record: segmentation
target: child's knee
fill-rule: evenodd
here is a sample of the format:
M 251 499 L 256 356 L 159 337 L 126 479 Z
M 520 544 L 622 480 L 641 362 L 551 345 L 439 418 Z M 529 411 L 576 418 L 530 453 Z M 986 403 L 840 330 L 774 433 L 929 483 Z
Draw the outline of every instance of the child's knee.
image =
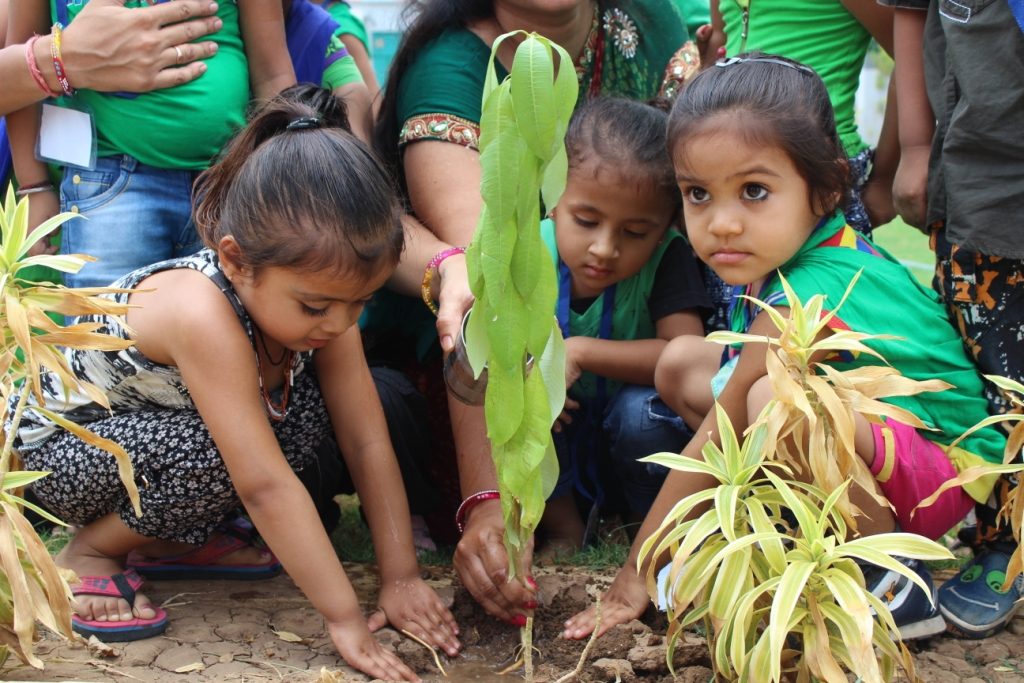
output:
M 747 407 L 748 421 L 752 423 L 762 411 L 768 403 L 774 399 L 774 391 L 769 376 L 765 375 L 754 382 L 747 395 Z
M 689 383 L 687 379 L 692 372 L 696 357 L 694 346 L 688 337 L 678 337 L 667 344 L 660 355 L 656 365 L 654 379 L 657 392 L 667 404 L 678 412 L 688 407 L 691 402 L 688 398 L 687 389 Z

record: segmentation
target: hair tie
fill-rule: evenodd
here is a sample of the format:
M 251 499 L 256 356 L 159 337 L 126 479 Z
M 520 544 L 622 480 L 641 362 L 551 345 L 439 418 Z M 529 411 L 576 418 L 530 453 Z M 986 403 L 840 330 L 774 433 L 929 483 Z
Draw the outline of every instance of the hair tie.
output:
M 319 118 L 311 117 L 300 117 L 289 122 L 285 128 L 287 131 L 319 128 L 321 125 L 321 121 Z

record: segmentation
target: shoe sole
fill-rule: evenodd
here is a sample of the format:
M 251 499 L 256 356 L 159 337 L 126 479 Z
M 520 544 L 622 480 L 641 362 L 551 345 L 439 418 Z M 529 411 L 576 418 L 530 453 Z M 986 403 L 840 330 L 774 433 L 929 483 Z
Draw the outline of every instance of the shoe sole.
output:
M 901 639 L 905 641 L 921 639 L 931 637 L 946 632 L 947 628 L 947 624 L 942 614 L 935 613 L 935 615 L 926 619 L 899 627 L 899 634 Z
M 942 615 L 946 620 L 950 629 L 957 634 L 967 638 L 980 640 L 990 637 L 1001 631 L 1013 618 L 1020 608 L 1020 603 L 1016 602 L 1006 616 L 997 621 L 982 625 L 972 624 L 963 621 L 939 604 L 939 609 Z

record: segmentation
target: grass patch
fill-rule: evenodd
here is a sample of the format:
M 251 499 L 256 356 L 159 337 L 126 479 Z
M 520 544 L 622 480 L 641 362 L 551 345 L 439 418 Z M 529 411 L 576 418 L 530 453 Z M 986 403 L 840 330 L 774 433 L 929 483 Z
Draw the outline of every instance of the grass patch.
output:
M 930 286 L 934 272 L 934 254 L 929 247 L 928 237 L 920 231 L 907 224 L 899 217 L 894 220 L 874 230 L 872 237 L 873 241 L 890 253 L 908 268 L 923 285 Z

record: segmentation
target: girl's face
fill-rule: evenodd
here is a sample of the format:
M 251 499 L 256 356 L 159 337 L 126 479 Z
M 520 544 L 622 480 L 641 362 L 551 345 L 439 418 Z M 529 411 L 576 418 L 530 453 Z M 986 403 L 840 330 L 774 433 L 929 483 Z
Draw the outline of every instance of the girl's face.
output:
M 747 142 L 738 127 L 740 123 L 720 116 L 712 118 L 671 152 L 682 196 L 687 235 L 697 255 L 727 283 L 733 285 L 761 284 L 766 277 L 791 258 L 804 244 L 820 218 L 811 208 L 809 186 L 786 153 L 777 146 L 754 146 Z
M 224 269 L 230 276 L 235 289 L 244 306 L 265 337 L 272 339 L 288 349 L 298 352 L 321 349 L 356 323 L 367 301 L 389 276 L 389 270 L 367 281 L 351 276 L 338 275 L 335 271 L 309 272 L 280 267 L 264 267 L 255 278 L 248 269 L 229 269 L 228 263 L 224 261 Z
M 570 168 L 565 191 L 553 212 L 556 228 L 556 241 L 560 257 L 567 265 L 572 276 L 571 295 L 574 299 L 598 297 L 605 288 L 638 273 L 649 259 L 672 221 L 675 207 L 671 197 L 648 184 L 638 185 L 625 173 L 597 163 L 586 162 Z

